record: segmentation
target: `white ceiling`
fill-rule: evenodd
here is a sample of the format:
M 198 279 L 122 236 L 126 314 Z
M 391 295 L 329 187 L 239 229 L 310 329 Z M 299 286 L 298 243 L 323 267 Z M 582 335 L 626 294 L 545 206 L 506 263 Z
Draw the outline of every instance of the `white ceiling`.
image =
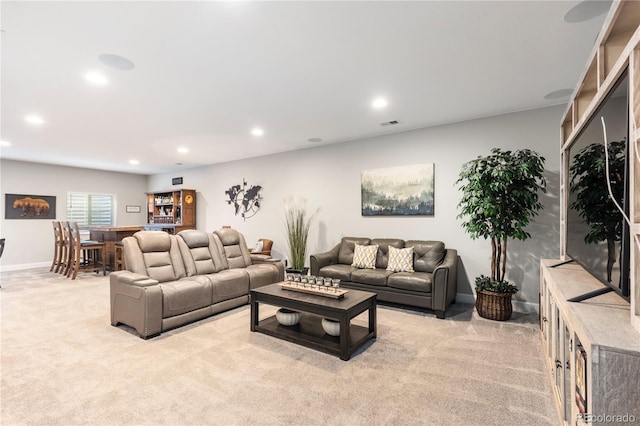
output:
M 575 88 L 606 14 L 578 23 L 565 23 L 564 16 L 577 1 L 315 2 L 123 2 L 1 2 L 1 139 L 12 144 L 1 148 L 1 158 L 146 174 L 165 172 L 447 123 L 564 103 L 568 98 L 547 100 L 543 96 L 558 89 Z M 101 54 L 118 54 L 131 60 L 136 67 L 129 71 L 115 70 L 98 61 Z M 89 85 L 83 75 L 91 70 L 103 73 L 110 81 L 104 88 Z M 375 96 L 385 96 L 390 103 L 385 110 L 373 110 L 370 105 Z M 36 127 L 24 122 L 27 114 L 39 114 L 46 123 Z M 265 135 L 258 139 L 249 133 L 255 125 L 264 129 Z M 380 123 L 398 119 L 399 125 L 382 127 Z M 176 152 L 181 145 L 189 148 L 187 155 Z M 134 158 L 141 162 L 136 167 L 127 162 Z M 321 138 L 323 142 L 309 143 L 309 138 Z

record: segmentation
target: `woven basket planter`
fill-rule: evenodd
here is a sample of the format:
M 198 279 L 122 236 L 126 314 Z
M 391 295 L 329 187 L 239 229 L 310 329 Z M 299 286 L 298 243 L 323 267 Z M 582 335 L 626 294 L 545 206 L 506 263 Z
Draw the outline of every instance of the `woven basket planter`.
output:
M 512 293 L 499 293 L 482 290 L 477 290 L 476 309 L 480 316 L 491 320 L 504 321 L 509 319 L 512 314 L 512 305 L 511 301 L 512 297 Z

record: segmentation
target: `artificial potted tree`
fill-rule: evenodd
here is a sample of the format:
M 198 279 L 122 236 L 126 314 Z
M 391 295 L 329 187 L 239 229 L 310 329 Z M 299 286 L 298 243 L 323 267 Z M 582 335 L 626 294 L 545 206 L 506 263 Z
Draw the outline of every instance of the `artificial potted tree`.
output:
M 458 218 L 464 219 L 463 226 L 473 240 L 480 237 L 491 241 L 491 251 L 490 276 L 477 276 L 475 286 L 477 295 L 476 306 L 479 315 L 485 318 L 496 320 L 508 320 L 512 313 L 511 296 L 518 291 L 518 287 L 505 280 L 508 239 L 526 240 L 532 236 L 525 230 L 530 221 L 542 207 L 538 195 L 539 191 L 546 192 L 546 181 L 543 175 L 545 159 L 535 152 L 528 149 L 513 151 L 504 151 L 495 147 L 488 156 L 478 158 L 464 164 L 456 184 L 461 184 L 462 198 L 458 205 L 460 212 Z
M 285 222 L 287 241 L 289 246 L 289 250 L 291 266 L 287 268 L 287 272 L 291 272 L 305 274 L 308 270 L 305 266 L 305 260 L 308 236 L 313 215 L 308 215 L 306 207 L 306 200 L 299 200 L 288 196 L 285 200 Z

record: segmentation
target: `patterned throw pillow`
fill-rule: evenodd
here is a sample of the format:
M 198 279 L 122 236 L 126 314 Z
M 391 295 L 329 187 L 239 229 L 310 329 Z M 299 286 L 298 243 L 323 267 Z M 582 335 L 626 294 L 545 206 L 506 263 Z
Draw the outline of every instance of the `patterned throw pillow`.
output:
M 375 269 L 376 257 L 377 255 L 378 245 L 370 245 L 366 246 L 357 244 L 355 244 L 354 256 L 352 266 L 363 269 Z
M 389 257 L 387 269 L 388 271 L 399 272 L 414 272 L 413 263 L 413 252 L 414 248 L 410 247 L 398 249 L 389 245 Z

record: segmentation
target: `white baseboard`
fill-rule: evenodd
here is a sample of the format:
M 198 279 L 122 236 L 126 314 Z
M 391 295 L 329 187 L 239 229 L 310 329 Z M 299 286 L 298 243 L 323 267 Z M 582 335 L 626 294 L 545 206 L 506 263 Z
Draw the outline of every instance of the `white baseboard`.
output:
M 456 302 L 459 303 L 475 305 L 475 299 L 474 295 L 470 294 L 462 293 L 457 293 L 456 298 Z
M 514 311 L 525 313 L 539 313 L 539 304 L 537 303 L 528 302 L 513 300 L 513 305 Z M 456 301 L 460 303 L 471 304 L 475 304 L 475 296 L 472 294 L 468 294 L 458 293 L 456 296 Z
M 37 262 L 39 263 L 22 264 L 2 266 L 0 266 L 0 272 L 11 271 L 25 270 L 30 269 L 46 267 L 50 267 L 51 263 L 52 262 Z

